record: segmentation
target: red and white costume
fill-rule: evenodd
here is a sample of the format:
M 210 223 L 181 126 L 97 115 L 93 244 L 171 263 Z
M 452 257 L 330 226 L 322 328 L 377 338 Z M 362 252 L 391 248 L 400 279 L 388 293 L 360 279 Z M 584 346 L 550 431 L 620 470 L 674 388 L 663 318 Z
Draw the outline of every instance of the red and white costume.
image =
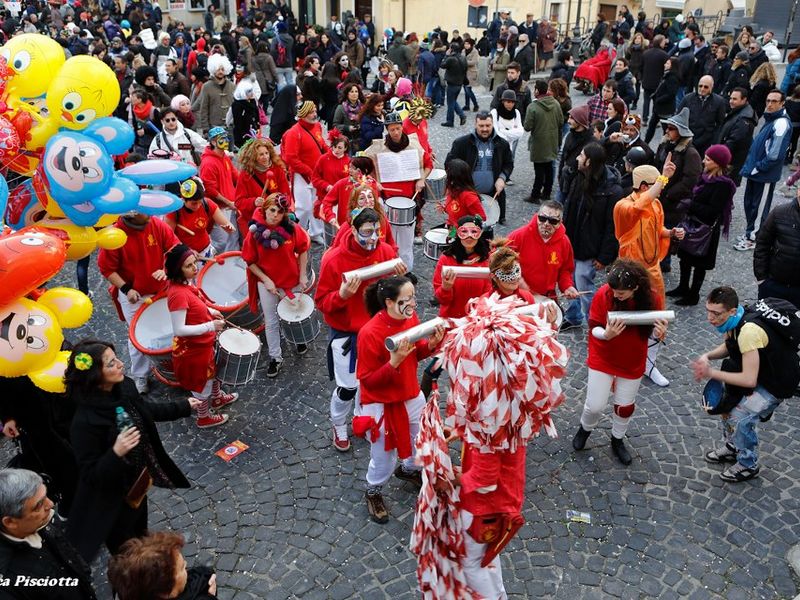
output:
M 488 267 L 488 260 L 480 261 L 477 256 L 473 255 L 474 262 L 459 263 L 456 258 L 442 253 L 437 263 L 433 277 L 433 286 L 435 296 L 440 304 L 439 317 L 459 318 L 465 316 L 467 303 L 470 299 L 485 295 L 492 290 L 491 281 L 487 279 L 480 279 L 456 278 L 451 289 L 445 290 L 442 286 L 442 268 L 448 266 L 459 266 Z
M 316 196 L 316 191 L 312 184 L 313 172 L 314 167 L 319 159 L 328 149 L 322 133 L 322 128 L 319 122 L 310 123 L 302 119 L 284 133 L 281 143 L 281 156 L 288 167 L 293 191 L 297 217 L 300 223 L 308 232 L 310 236 L 314 238 L 323 234 L 323 227 L 321 221 L 313 216 L 313 207 Z
M 549 240 L 545 241 L 540 235 L 537 224 L 538 212 L 529 223 L 515 230 L 508 236 L 511 248 L 518 252 L 523 277 L 532 293 L 555 298 L 557 285 L 561 292 L 573 286 L 574 257 L 572 247 L 563 225 L 559 225 Z
M 291 194 L 286 171 L 277 165 L 272 165 L 265 171 L 252 174 L 243 170 L 239 173 L 239 177 L 237 182 L 234 201 L 239 213 L 237 217 L 237 224 L 243 240 L 247 235 L 249 223 L 253 216 L 256 206 L 255 202 L 260 197 L 265 198 L 273 193 L 281 193 L 285 195 L 291 200 Z M 293 201 L 289 211 L 294 210 Z
M 102 275 L 107 278 L 113 273 L 117 273 L 123 281 L 140 294 L 141 298 L 135 303 L 130 303 L 126 295 L 113 286 L 108 289 L 117 308 L 120 318 L 129 324 L 136 312 L 143 304 L 145 300 L 166 289 L 167 281 L 157 281 L 153 276 L 153 272 L 164 269 L 165 252 L 180 242 L 175 234 L 163 220 L 153 217 L 141 228 L 127 224 L 124 218 L 120 217 L 115 226 L 123 231 L 127 236 L 126 244 L 116 250 L 100 249 L 98 256 L 98 267 Z M 130 375 L 135 378 L 146 378 L 150 365 L 149 360 L 137 350 L 129 339 L 128 347 L 131 360 Z
M 215 348 L 216 334 L 212 316 L 205 301 L 201 299 L 198 289 L 192 284 L 171 282 L 169 286 L 167 303 L 171 318 L 174 335 L 173 342 L 173 367 L 176 378 L 182 388 L 192 392 L 202 393 L 207 384 L 215 376 Z
M 215 215 L 219 209 L 218 205 L 212 200 L 205 198 L 197 210 L 192 211 L 184 206 L 177 211 L 166 216 L 165 221 L 174 231 L 180 242 L 188 246 L 200 255 L 207 258 L 214 255 L 214 249 L 211 243 L 210 232 L 213 227 Z M 191 231 L 188 233 L 183 227 Z
M 299 224 L 295 224 L 291 236 L 275 249 L 256 240 L 256 233 L 248 231 L 242 247 L 242 259 L 249 265 L 257 265 L 265 275 L 270 278 L 278 290 L 283 290 L 289 293 L 296 291 L 300 280 L 300 257 L 308 252 L 310 245 L 310 239 L 306 231 Z M 247 273 L 249 302 L 251 311 L 256 312 L 260 303 L 265 318 L 265 335 L 271 359 L 282 361 L 280 326 L 277 311 L 277 306 L 280 300 L 275 294 L 268 292 L 265 286 L 253 272 L 248 269 Z M 265 226 L 263 211 L 259 210 L 253 214 L 253 221 Z
M 349 173 L 350 157 L 346 152 L 341 158 L 337 158 L 333 153 L 332 149 L 330 149 L 318 159 L 314 167 L 312 175 L 312 184 L 316 191 L 316 199 L 314 205 L 314 215 L 317 219 L 321 217 L 321 208 L 325 197 L 333 186 L 342 179 L 349 177 Z
M 203 182 L 205 189 L 206 197 L 216 200 L 220 194 L 230 201 L 234 202 L 236 192 L 235 187 L 239 175 L 230 158 L 226 153 L 220 154 L 208 145 L 203 153 L 199 167 L 199 175 Z M 237 231 L 227 232 L 219 226 L 214 226 L 211 236 L 215 249 L 217 253 L 237 250 L 239 246 L 239 237 Z M 232 209 L 225 207 L 220 209 L 231 223 L 237 223 Z

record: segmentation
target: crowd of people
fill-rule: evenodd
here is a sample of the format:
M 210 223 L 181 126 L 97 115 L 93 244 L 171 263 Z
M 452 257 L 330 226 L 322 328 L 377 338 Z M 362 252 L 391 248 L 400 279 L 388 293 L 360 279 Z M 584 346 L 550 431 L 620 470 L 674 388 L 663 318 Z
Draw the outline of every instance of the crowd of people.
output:
M 428 243 L 422 208 L 429 201 L 441 212 L 446 239 L 437 246 L 432 301 L 443 318 L 464 318 L 473 299 L 487 297 L 562 306 L 543 310 L 542 323 L 552 336 L 587 331 L 589 384 L 572 446 L 580 452 L 612 400 L 611 450 L 624 466 L 634 461 L 624 442 L 644 377 L 659 387 L 670 385 L 656 363 L 669 327 L 668 308 L 705 304 L 708 322 L 723 335 L 723 342 L 691 363 L 694 377 L 707 383 L 708 412 L 722 415 L 722 445 L 704 454 L 710 463 L 729 463 L 719 476 L 728 483 L 744 482 L 759 474 L 757 422 L 767 420 L 800 383 L 798 362 L 800 283 L 793 259 L 800 257 L 800 187 L 794 200 L 772 209 L 773 195 L 800 137 L 800 53 L 793 53 L 783 82 L 776 81 L 772 33 L 743 32 L 732 47 L 716 37 L 708 44 L 692 18 L 653 23 L 624 9 L 611 27 L 601 16 L 590 37 L 597 54 L 576 67 L 570 51 L 556 51 L 557 34 L 550 21 L 529 15 L 519 25 L 501 10 L 479 41 L 465 33 L 377 31 L 370 16 L 301 29 L 286 3 L 269 0 L 243 8 L 234 27 L 211 4 L 202 27 L 164 20 L 157 2 L 132 0 L 122 9 L 113 1 L 91 11 L 77 2 L 42 6 L 30 1 L 19 18 L 6 15 L 0 28 L 8 38 L 21 32 L 52 34 L 69 54 L 90 54 L 114 67 L 122 97 L 114 115 L 132 124 L 136 143 L 119 163 L 132 164 L 146 156 L 184 161 L 198 167 L 198 175 L 169 187 L 185 204 L 162 220 L 138 213 L 121 215 L 116 225 L 128 235 L 122 248 L 100 250 L 96 261 L 126 330 L 151 300 L 166 297 L 172 340 L 172 383 L 192 396 L 167 402 L 149 401 L 151 361 L 134 339 L 129 340 L 127 369 L 112 343 L 86 338 L 69 349 L 65 399 L 37 390 L 28 379 L 3 380 L 0 407 L 4 436 L 26 440 L 28 462 L 0 472 L 0 573 L 71 580 L 57 585 L 63 598 L 94 598 L 88 567 L 104 545 L 111 554 L 108 577 L 119 598 L 214 598 L 217 580 L 209 568 L 186 568 L 180 534 L 148 531 L 147 490 L 152 486 L 171 489 L 191 486 L 161 442 L 154 422 L 192 417 L 198 429 L 224 425 L 238 393 L 225 391 L 215 363 L 215 341 L 230 321 L 196 285 L 201 264 L 232 252 L 246 264 L 247 307 L 265 331 L 269 378 L 280 377 L 284 345 L 303 357 L 308 341 L 282 340 L 279 305 L 307 294 L 328 327 L 327 365 L 331 381 L 330 433 L 333 450 L 348 452 L 352 434 L 366 436 L 371 447 L 364 494 L 367 512 L 379 524 L 391 519 L 383 489 L 393 477 L 422 486 L 414 443 L 427 397 L 442 371 L 438 352 L 446 331 L 437 326 L 428 338 L 388 350 L 383 340 L 418 325 L 414 247 Z M 525 454 L 506 453 L 503 470 L 473 456 L 452 484 L 462 486 L 470 519 L 522 512 Z M 719 245 L 730 235 L 735 193 L 744 180 L 745 227 L 733 248 L 752 252 L 759 303 L 747 307 L 729 285 L 703 291 L 706 275 L 717 266 Z M 533 163 L 530 222 L 517 224 L 507 217 L 507 190 L 519 160 Z M 487 598 L 505 598 L 502 579 L 480 565 L 488 546 L 470 531 L 468 583 Z M 433 148 L 428 125 L 439 107 L 446 109 L 442 127 L 465 127 L 446 152 Z M 612 317 L 615 311 L 656 311 L 657 316 L 643 323 Z M 474 91 L 482 78 L 490 83 L 491 103 L 482 108 Z M 458 277 L 454 266 L 488 270 L 485 278 Z M 678 284 L 667 291 L 663 275 L 672 270 L 677 255 Z M 573 106 L 570 86 L 591 95 L 587 103 Z M 319 264 L 312 264 L 311 245 L 326 249 Z M 26 588 L 13 598 L 47 598 Z M 528 155 L 515 152 L 527 132 Z M 378 277 L 358 269 L 384 267 Z M 494 227 L 509 229 L 507 237 L 495 237 Z M 84 288 L 88 262 L 80 264 Z M 51 476 L 48 489 L 37 471 Z

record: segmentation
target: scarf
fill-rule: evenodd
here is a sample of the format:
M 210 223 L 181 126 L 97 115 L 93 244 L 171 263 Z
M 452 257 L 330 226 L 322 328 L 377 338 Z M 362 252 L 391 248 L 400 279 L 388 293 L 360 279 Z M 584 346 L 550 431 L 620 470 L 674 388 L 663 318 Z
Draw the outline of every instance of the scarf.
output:
M 262 223 L 255 221 L 251 221 L 249 228 L 254 238 L 264 249 L 271 250 L 276 250 L 287 241 L 292 239 L 292 233 L 288 231 L 281 224 L 273 229 Z
M 693 188 L 693 196 L 697 196 L 703 189 L 707 185 L 719 182 L 723 182 L 729 186 L 731 192 L 723 209 L 722 222 L 722 232 L 725 238 L 728 239 L 730 227 L 732 219 L 733 201 L 733 197 L 736 191 L 736 185 L 730 178 L 724 175 L 712 176 L 703 171 L 698 182 Z
M 359 118 L 358 117 L 362 107 L 362 103 L 358 100 L 354 106 L 349 100 L 345 100 L 342 104 L 343 108 L 346 118 L 352 122 L 358 122 Z
M 133 112 L 136 118 L 140 121 L 148 121 L 152 113 L 153 105 L 151 101 L 147 100 L 146 102 L 138 106 L 132 107 Z
M 386 134 L 385 140 L 385 144 L 388 149 L 393 152 L 399 152 L 406 149 L 409 146 L 410 140 L 407 134 L 403 133 L 400 142 L 393 142 L 390 137 Z
M 500 101 L 496 109 L 498 117 L 507 120 L 513 121 L 515 119 L 516 107 L 516 103 L 509 111 L 505 107 L 504 102 Z

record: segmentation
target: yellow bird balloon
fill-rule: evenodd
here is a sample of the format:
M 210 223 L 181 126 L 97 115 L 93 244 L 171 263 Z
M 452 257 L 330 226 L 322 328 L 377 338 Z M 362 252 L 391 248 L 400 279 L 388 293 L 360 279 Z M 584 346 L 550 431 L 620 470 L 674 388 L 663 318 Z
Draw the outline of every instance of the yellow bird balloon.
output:
M 6 85 L 9 106 L 15 108 L 25 104 L 29 112 L 39 113 L 45 105 L 46 94 L 52 81 L 65 63 L 64 49 L 52 38 L 38 34 L 22 34 L 12 38 L 0 49 L 0 53 L 6 60 L 10 75 Z
M 75 130 L 81 130 L 94 120 L 98 118 L 110 116 L 118 105 L 120 98 L 120 89 L 116 76 L 111 68 L 98 59 L 90 56 L 80 55 L 68 59 L 50 84 L 47 92 L 46 101 L 50 116 L 60 127 Z

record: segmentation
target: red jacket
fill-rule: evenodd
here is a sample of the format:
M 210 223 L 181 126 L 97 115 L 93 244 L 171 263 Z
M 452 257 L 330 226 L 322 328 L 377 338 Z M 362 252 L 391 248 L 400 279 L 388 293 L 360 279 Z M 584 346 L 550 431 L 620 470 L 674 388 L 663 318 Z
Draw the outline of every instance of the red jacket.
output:
M 264 197 L 277 192 L 283 193 L 291 199 L 290 189 L 285 169 L 273 165 L 263 173 L 259 172 L 254 176 L 244 170 L 240 172 L 236 188 L 234 201 L 239 213 L 237 217 L 238 229 L 243 237 L 245 236 L 254 212 L 256 199 L 262 196 L 262 191 L 264 191 Z M 266 184 L 266 192 L 264 190 Z
M 462 468 L 460 506 L 474 515 L 479 516 L 496 513 L 516 514 L 520 513 L 524 497 L 526 456 L 526 446 L 522 445 L 514 453 L 506 452 L 482 453 L 474 447 L 465 444 L 462 456 Z M 479 489 L 491 488 L 496 486 L 492 491 L 478 492 Z
M 151 276 L 153 272 L 164 269 L 164 253 L 180 242 L 175 234 L 164 221 L 158 218 L 151 218 L 142 230 L 135 230 L 126 225 L 121 216 L 115 226 L 127 234 L 127 242 L 120 248 L 111 250 L 107 249 L 100 249 L 98 257 L 98 267 L 102 275 L 107 278 L 115 272 L 128 284 L 142 295 L 153 295 L 167 288 L 168 281 L 158 281 Z
M 353 181 L 349 176 L 336 182 L 331 190 L 323 197 L 321 208 L 321 216 L 325 222 L 329 222 L 335 216 L 339 225 L 349 222 L 349 218 L 348 211 L 350 198 L 354 185 Z M 373 179 L 373 193 L 376 200 L 380 197 L 377 184 Z M 336 212 L 334 215 L 334 208 L 336 208 Z
M 326 152 L 328 148 L 323 136 L 320 122 L 309 123 L 302 119 L 284 133 L 281 143 L 281 157 L 289 168 L 290 178 L 296 173 L 301 175 L 308 183 L 312 181 L 314 167 L 321 156 Z
M 340 180 L 349 176 L 349 171 L 350 157 L 346 154 L 341 158 L 336 158 L 332 151 L 328 151 L 318 159 L 314 167 L 312 178 L 312 184 L 317 191 L 317 197 L 321 200 L 328 192 L 328 185 L 332 186 Z
M 454 257 L 443 254 L 438 260 L 433 277 L 433 286 L 435 295 L 440 303 L 439 316 L 445 318 L 459 318 L 466 315 L 466 305 L 470 299 L 482 296 L 492 290 L 491 280 L 487 279 L 476 279 L 456 278 L 452 289 L 446 290 L 442 288 L 442 267 L 447 266 L 465 266 L 457 261 Z M 468 265 L 474 267 L 488 267 L 488 260 L 476 262 Z
M 409 135 L 416 132 L 420 145 L 424 151 L 427 159 L 431 159 L 433 151 L 429 143 L 428 126 L 428 121 L 423 119 L 417 126 L 412 122 L 410 118 L 406 118 L 403 122 L 403 132 Z
M 574 258 L 571 244 L 562 225 L 557 228 L 551 238 L 546 243 L 539 234 L 536 213 L 529 223 L 511 233 L 509 237 L 511 247 L 519 253 L 523 279 L 533 293 L 551 297 L 555 296 L 556 283 L 562 292 L 573 285 Z
M 216 200 L 220 194 L 233 203 L 235 197 L 235 185 L 239 174 L 227 154 L 220 156 L 208 145 L 202 154 L 199 169 L 199 175 L 205 187 L 206 197 Z
M 482 220 L 486 221 L 486 214 L 478 194 L 472 191 L 464 191 L 454 196 L 448 192 L 445 202 L 445 208 L 447 215 L 447 225 L 457 227 L 459 219 L 466 216 L 470 216 L 479 215 Z
M 345 272 L 387 261 L 396 258 L 396 252 L 384 242 L 380 242 L 374 251 L 368 252 L 350 235 L 341 244 L 326 251 L 322 258 L 315 300 L 316 306 L 329 326 L 339 331 L 358 332 L 370 319 L 363 298 L 365 288 L 372 280 L 363 281 L 356 294 L 345 300 L 338 293 L 343 280 L 342 276 Z
M 181 242 L 197 252 L 203 252 L 210 244 L 210 233 L 214 223 L 214 216 L 219 209 L 217 204 L 213 200 L 205 199 L 205 206 L 201 204 L 197 210 L 193 211 L 188 210 L 185 206 L 177 211 L 166 216 L 165 221 L 174 230 L 177 237 Z M 192 231 L 192 234 L 177 226 L 178 224 Z

